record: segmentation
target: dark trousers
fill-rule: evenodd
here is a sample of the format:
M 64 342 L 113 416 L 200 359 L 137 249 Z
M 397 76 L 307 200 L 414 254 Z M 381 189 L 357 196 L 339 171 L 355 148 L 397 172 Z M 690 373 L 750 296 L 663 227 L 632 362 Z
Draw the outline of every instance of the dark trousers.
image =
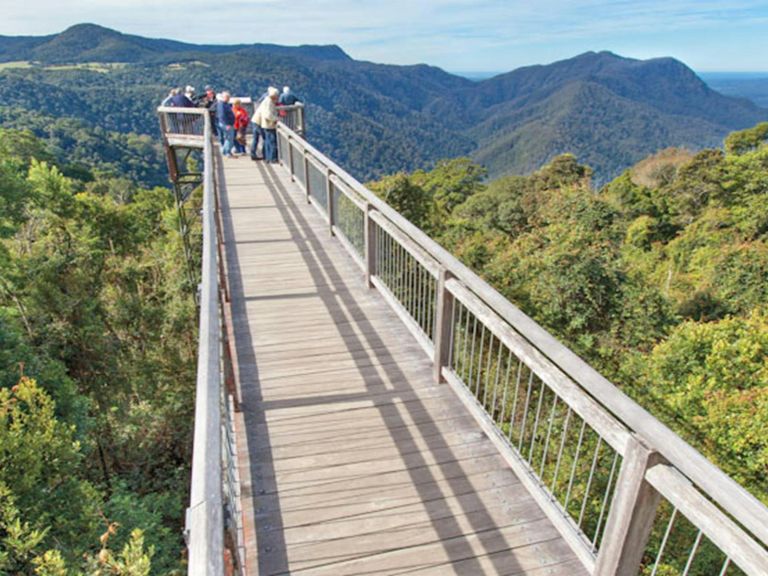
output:
M 264 159 L 268 162 L 278 162 L 276 129 L 265 129 L 264 132 L 265 141 L 264 146 Z
M 264 145 L 266 144 L 264 131 L 258 124 L 253 124 L 253 139 L 251 144 L 250 153 L 251 158 L 257 158 L 257 150 L 259 139 L 261 139 Z

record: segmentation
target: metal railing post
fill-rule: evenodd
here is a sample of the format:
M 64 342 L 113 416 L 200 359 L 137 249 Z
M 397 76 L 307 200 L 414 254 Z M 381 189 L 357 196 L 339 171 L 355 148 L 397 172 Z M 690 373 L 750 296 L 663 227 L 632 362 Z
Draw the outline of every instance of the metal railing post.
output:
M 304 113 L 304 106 L 300 105 L 297 109 L 297 120 L 298 128 L 297 132 L 299 132 L 303 136 L 305 136 Z
M 451 276 L 446 269 L 441 267 L 439 273 L 437 284 L 436 313 L 433 333 L 434 337 L 433 377 L 436 383 L 444 382 L 442 375 L 442 368 L 449 365 L 451 333 L 453 326 L 453 315 L 454 295 L 446 288 L 446 282 Z
M 330 235 L 333 236 L 334 234 L 335 219 L 334 215 L 335 211 L 333 193 L 333 189 L 331 181 L 332 171 L 328 168 L 326 168 L 325 174 L 327 209 L 328 222 Z
M 594 572 L 594 576 L 633 576 L 638 574 L 642 559 L 652 528 L 661 496 L 645 479 L 646 470 L 661 460 L 658 453 L 648 448 L 635 437 L 629 444 L 622 465 L 607 522 L 603 540 L 598 553 Z
M 290 134 L 287 135 L 288 149 L 289 165 L 291 177 L 291 181 L 295 181 L 295 171 L 293 155 L 293 151 L 292 138 Z
M 306 195 L 307 203 L 311 202 L 310 182 L 309 175 L 309 167 L 310 165 L 306 151 L 307 150 L 303 150 L 302 153 L 303 162 L 304 180 L 304 186 Z
M 370 203 L 366 205 L 364 228 L 365 234 L 365 258 L 366 270 L 365 275 L 368 288 L 373 288 L 372 278 L 376 273 L 377 262 L 376 264 L 376 236 L 375 223 L 371 217 L 371 212 L 373 208 Z

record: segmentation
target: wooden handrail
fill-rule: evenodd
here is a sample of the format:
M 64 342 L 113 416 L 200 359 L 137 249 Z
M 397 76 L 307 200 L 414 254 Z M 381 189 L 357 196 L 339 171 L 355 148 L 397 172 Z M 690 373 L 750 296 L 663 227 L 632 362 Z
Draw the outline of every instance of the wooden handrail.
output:
M 223 445 L 222 430 L 232 442 L 229 407 L 237 404 L 232 357 L 228 336 L 231 327 L 220 305 L 226 306 L 229 296 L 225 275 L 222 267 L 223 241 L 216 183 L 213 135 L 210 116 L 204 108 L 158 107 L 164 144 L 169 157 L 175 159 L 174 146 L 201 148 L 203 153 L 202 266 L 198 295 L 199 309 L 198 356 L 190 495 L 190 503 L 187 509 L 185 533 L 188 547 L 188 575 L 224 576 L 228 569 L 225 559 L 225 547 L 232 552 L 230 561 L 239 572 L 243 560 L 237 540 L 240 527 L 237 479 L 232 477 L 236 466 L 232 452 L 233 446 Z M 194 115 L 195 128 L 201 132 L 193 135 L 174 132 L 174 117 Z M 225 538 L 227 508 L 234 516 L 236 536 Z M 224 382 L 230 386 L 226 390 L 233 396 L 225 397 Z M 225 347 L 222 359 L 222 343 Z
M 647 446 L 661 455 L 763 543 L 768 543 L 768 508 L 674 432 L 639 405 L 565 346 L 436 242 L 295 132 L 283 124 L 278 124 L 278 130 L 297 148 L 317 160 L 349 189 L 357 195 L 369 206 L 369 210 L 378 212 L 429 255 L 448 273 L 481 300 L 580 387 L 582 391 L 592 397 L 637 436 Z
M 216 240 L 216 224 L 214 215 L 213 152 L 210 123 L 206 115 L 204 141 L 203 244 L 197 375 L 190 503 L 187 515 L 187 521 L 190 575 L 224 575 L 224 529 L 221 461 L 222 457 L 221 428 L 222 424 L 221 401 L 219 297 Z

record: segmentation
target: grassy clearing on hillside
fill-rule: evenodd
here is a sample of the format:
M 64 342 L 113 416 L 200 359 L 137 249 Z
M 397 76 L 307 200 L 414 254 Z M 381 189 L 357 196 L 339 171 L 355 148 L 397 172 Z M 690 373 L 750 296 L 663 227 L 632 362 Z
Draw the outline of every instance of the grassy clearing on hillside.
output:
M 114 70 L 124 69 L 129 65 L 126 63 L 121 63 L 117 62 L 113 63 L 88 62 L 73 64 L 52 65 L 46 66 L 38 62 L 30 61 L 14 61 L 8 62 L 0 63 L 0 71 L 8 69 L 29 69 L 34 68 L 47 71 L 84 70 L 88 70 L 103 73 L 108 73 Z
M 167 66 L 168 69 L 176 71 L 183 70 L 194 67 L 199 67 L 210 68 L 211 66 L 210 64 L 200 61 L 190 61 L 192 62 L 180 63 L 172 63 Z
M 22 69 L 31 68 L 33 65 L 33 63 L 28 61 L 13 61 L 9 62 L 4 62 L 0 63 L 0 70 L 11 69 Z
M 86 70 L 104 73 L 108 73 L 114 70 L 124 69 L 129 65 L 126 63 L 111 63 L 89 62 L 83 63 L 59 65 L 42 66 L 42 70 L 51 71 L 78 70 Z

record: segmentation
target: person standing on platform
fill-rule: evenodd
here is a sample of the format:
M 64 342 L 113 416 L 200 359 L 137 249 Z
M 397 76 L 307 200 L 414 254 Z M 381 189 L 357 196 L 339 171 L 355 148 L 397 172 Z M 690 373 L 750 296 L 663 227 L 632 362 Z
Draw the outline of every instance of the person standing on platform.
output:
M 217 102 L 216 94 L 212 86 L 206 84 L 205 89 L 205 94 L 198 100 L 198 106 L 207 109 L 209 114 L 213 135 L 217 137 L 217 124 L 215 115 Z
M 171 97 L 168 105 L 174 107 L 193 108 L 195 107 L 192 101 L 188 98 L 186 94 L 182 93 L 180 89 L 176 89 L 177 93 Z
M 253 126 L 253 136 L 250 149 L 250 158 L 255 161 L 263 159 L 263 151 L 261 157 L 258 156 L 258 147 L 260 140 L 263 148 L 264 145 L 265 137 L 263 129 L 261 126 L 260 106 L 257 106 L 251 118 L 251 122 Z
M 257 161 L 263 159 L 264 156 L 263 151 L 265 140 L 265 134 L 262 127 L 261 118 L 259 111 L 261 105 L 268 97 L 268 91 L 265 91 L 254 104 L 254 112 L 250 122 L 253 124 L 253 136 L 250 151 L 251 160 Z M 260 158 L 258 155 L 258 146 L 260 141 L 262 145 L 262 154 Z
M 236 157 L 233 153 L 234 139 L 234 132 L 235 116 L 231 104 L 229 103 L 230 95 L 229 91 L 224 91 L 221 95 L 221 99 L 218 101 L 216 109 L 217 126 L 220 134 L 223 136 L 222 153 L 225 157 L 235 158 Z
M 170 103 L 173 97 L 177 95 L 179 92 L 178 93 L 179 88 L 172 88 L 169 93 L 167 97 L 162 101 L 161 106 L 166 107 L 171 105 Z
M 247 151 L 245 147 L 246 141 L 246 134 L 250 119 L 246 109 L 241 104 L 240 99 L 233 99 L 233 110 L 235 117 L 234 130 L 235 128 L 235 137 L 234 141 L 235 151 L 239 154 L 243 154 Z
M 264 132 L 264 160 L 268 163 L 274 163 L 278 162 L 277 153 L 276 127 L 278 119 L 277 105 L 279 94 L 278 88 L 273 87 L 269 87 L 268 92 L 268 97 L 263 100 L 254 116 L 258 115 L 260 120 L 260 124 Z

